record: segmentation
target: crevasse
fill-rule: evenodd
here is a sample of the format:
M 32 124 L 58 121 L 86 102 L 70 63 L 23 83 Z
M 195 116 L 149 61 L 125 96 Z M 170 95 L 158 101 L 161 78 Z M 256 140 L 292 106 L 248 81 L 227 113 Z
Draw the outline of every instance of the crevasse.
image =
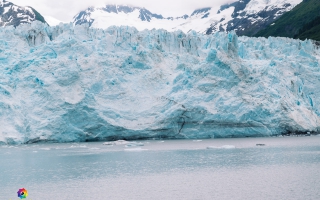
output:
M 0 143 L 63 142 L 129 139 L 166 138 L 204 138 L 227 137 L 268 136 L 291 132 L 318 131 L 320 123 L 320 86 L 319 47 L 310 40 L 303 41 L 285 38 L 260 38 L 238 37 L 233 33 L 218 33 L 208 36 L 192 32 L 185 34 L 181 31 L 169 32 L 164 30 L 138 31 L 131 27 L 110 27 L 106 30 L 89 28 L 87 25 L 77 26 L 70 24 L 61 24 L 55 27 L 49 27 L 36 21 L 30 25 L 0 28 Z

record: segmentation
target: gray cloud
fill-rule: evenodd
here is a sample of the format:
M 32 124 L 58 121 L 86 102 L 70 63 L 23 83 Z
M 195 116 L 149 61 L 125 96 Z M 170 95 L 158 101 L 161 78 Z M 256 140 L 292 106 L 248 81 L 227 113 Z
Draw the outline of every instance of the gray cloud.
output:
M 90 6 L 100 6 L 108 4 L 126 4 L 140 7 L 144 7 L 155 13 L 164 15 L 165 17 L 174 16 L 172 17 L 180 16 L 184 14 L 191 14 L 192 11 L 198 8 L 209 7 L 214 7 L 222 5 L 228 3 L 236 1 L 234 0 L 199 0 L 195 1 L 191 0 L 160 0 L 158 1 L 144 0 L 87 0 L 83 1 L 79 0 L 54 0 L 56 1 L 48 0 L 8 0 L 16 4 L 22 6 L 30 6 L 34 8 L 38 11 L 45 16 L 51 16 L 59 20 L 63 21 L 68 22 L 72 21 L 73 16 L 77 14 L 80 11 L 85 9 Z

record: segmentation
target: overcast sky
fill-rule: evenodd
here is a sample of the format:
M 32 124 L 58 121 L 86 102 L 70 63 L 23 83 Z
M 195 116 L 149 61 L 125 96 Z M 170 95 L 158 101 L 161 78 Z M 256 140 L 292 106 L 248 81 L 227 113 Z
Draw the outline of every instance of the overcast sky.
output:
M 68 22 L 72 21 L 73 16 L 77 14 L 80 11 L 85 9 L 90 6 L 100 6 L 108 4 L 127 4 L 136 6 L 140 7 L 144 7 L 154 13 L 161 14 L 166 17 L 170 16 L 175 17 L 180 16 L 184 14 L 191 14 L 192 11 L 198 8 L 207 7 L 213 7 L 221 5 L 231 2 L 236 0 L 8 0 L 17 5 L 22 6 L 30 6 L 34 8 L 44 16 L 51 16 L 61 21 Z

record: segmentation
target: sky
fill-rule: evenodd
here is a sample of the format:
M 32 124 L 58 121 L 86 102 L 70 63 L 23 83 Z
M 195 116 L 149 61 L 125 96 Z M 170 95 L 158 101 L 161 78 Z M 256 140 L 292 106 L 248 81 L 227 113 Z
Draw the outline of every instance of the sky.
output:
M 236 0 L 155 0 L 91 0 L 29 0 L 7 0 L 13 3 L 20 6 L 30 6 L 34 8 L 44 16 L 50 16 L 61 21 L 66 22 L 71 22 L 73 17 L 82 10 L 84 10 L 88 7 L 93 6 L 102 6 L 108 4 L 126 4 L 135 6 L 140 7 L 144 7 L 154 13 L 161 14 L 165 17 L 174 17 L 181 16 L 185 14 L 190 14 L 196 9 L 206 7 L 214 7 L 218 6 L 235 1 Z

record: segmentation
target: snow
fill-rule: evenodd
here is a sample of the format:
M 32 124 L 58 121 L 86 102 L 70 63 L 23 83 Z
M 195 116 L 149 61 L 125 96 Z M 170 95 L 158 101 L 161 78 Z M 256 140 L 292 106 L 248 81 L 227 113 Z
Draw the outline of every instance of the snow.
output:
M 249 2 L 244 10 L 247 14 L 255 14 L 264 9 L 267 8 L 266 10 L 271 10 L 275 8 L 276 7 L 280 8 L 283 7 L 284 4 L 286 4 L 290 3 L 292 5 L 286 10 L 288 11 L 290 10 L 298 4 L 302 2 L 302 0 L 250 0 L 250 2 Z
M 3 14 L 5 14 L 12 9 L 12 6 L 8 6 L 3 8 L 4 9 Z
M 201 33 L 205 33 L 208 28 L 213 22 L 217 22 L 218 25 L 223 24 L 225 29 L 228 21 L 232 19 L 232 14 L 234 10 L 234 7 L 231 7 L 225 10 L 218 14 L 217 13 L 220 7 L 214 7 L 209 10 L 207 19 L 202 17 L 207 13 L 202 13 L 196 14 L 185 19 L 184 18 L 164 19 L 159 19 L 152 17 L 150 22 L 146 21 L 142 21 L 139 17 L 140 14 L 139 9 L 136 9 L 132 12 L 127 13 L 123 12 L 113 13 L 105 12 L 102 8 L 96 7 L 98 8 L 92 8 L 87 16 L 83 15 L 80 19 L 85 19 L 88 21 L 95 19 L 91 27 L 105 29 L 113 25 L 122 26 L 133 26 L 140 31 L 147 29 L 149 30 L 156 29 L 164 29 L 168 31 L 172 31 L 181 30 L 186 33 L 190 31 L 190 30 L 194 30 Z M 222 23 L 219 23 L 222 18 L 227 19 Z
M 61 24 L 59 23 L 63 23 L 63 22 L 51 16 L 44 16 L 46 22 L 51 26 L 55 26 Z
M 0 28 L 0 40 L 0 143 L 14 144 L 43 141 L 48 142 L 73 142 L 107 140 L 120 140 L 114 144 L 128 144 L 127 140 L 155 138 L 182 138 L 197 139 L 227 137 L 268 136 L 297 131 L 311 132 L 319 130 L 320 100 L 319 78 L 319 48 L 309 40 L 303 41 L 285 38 L 260 38 L 238 37 L 233 33 L 218 33 L 208 36 L 191 31 L 187 35 L 180 31 L 170 32 L 163 30 L 140 31 L 131 27 L 110 27 L 106 30 L 90 28 L 86 25 L 74 27 L 72 23 L 51 27 L 35 21 L 31 25 L 26 24 L 16 27 Z M 139 143 L 131 143 L 139 147 Z

